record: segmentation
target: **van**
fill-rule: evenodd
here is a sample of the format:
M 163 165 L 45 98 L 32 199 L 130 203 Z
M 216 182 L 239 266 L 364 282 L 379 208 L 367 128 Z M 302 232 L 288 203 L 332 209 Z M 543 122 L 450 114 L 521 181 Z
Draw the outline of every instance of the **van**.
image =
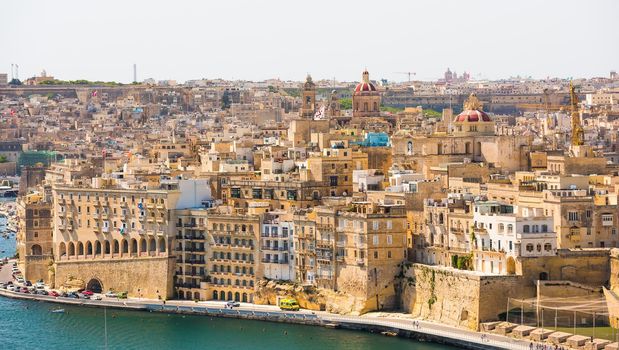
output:
M 283 299 L 281 300 L 280 301 L 279 306 L 281 310 L 294 311 L 298 311 L 300 308 L 298 302 L 294 299 Z

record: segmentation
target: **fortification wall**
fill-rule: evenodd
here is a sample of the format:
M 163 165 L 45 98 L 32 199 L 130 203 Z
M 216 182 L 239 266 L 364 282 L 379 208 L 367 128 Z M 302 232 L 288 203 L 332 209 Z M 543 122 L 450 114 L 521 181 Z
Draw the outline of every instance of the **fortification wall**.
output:
M 446 324 L 477 330 L 480 322 L 498 320 L 500 314 L 506 311 L 508 298 L 526 298 L 535 296 L 535 287 L 524 283 L 523 279 L 519 276 L 485 276 L 469 271 L 463 271 L 419 264 L 415 264 L 404 271 L 401 288 L 403 309 L 414 316 Z
M 172 298 L 174 293 L 173 288 L 173 277 L 175 265 L 173 257 L 147 257 L 149 258 L 108 259 L 74 261 L 58 261 L 55 265 L 55 285 L 59 287 L 68 283 L 73 286 L 81 284 L 85 287 L 91 279 L 98 279 L 104 290 L 127 291 L 130 296 L 156 299 L 160 296 L 164 298 Z

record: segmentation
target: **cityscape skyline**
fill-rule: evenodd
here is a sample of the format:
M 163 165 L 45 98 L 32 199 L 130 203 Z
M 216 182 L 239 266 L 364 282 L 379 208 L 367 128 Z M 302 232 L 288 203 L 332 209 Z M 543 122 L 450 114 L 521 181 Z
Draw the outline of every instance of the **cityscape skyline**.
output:
M 0 26 L 0 43 L 8 52 L 0 58 L 0 72 L 10 73 L 11 64 L 19 64 L 19 77 L 23 80 L 44 70 L 60 79 L 79 79 L 132 82 L 133 64 L 137 64 L 138 81 L 149 78 L 183 81 L 202 78 L 257 81 L 274 78 L 301 81 L 308 72 L 316 79 L 335 79 L 341 81 L 356 81 L 364 67 L 373 73 L 373 78 L 405 82 L 409 77 L 401 72 L 416 72 L 415 80 L 436 80 L 448 68 L 459 73 L 468 72 L 473 79 L 501 79 L 516 76 L 573 78 L 603 76 L 615 68 L 619 47 L 608 43 L 619 42 L 619 31 L 613 31 L 612 17 L 619 5 L 611 0 L 584 4 L 575 1 L 538 4 L 532 1 L 504 4 L 482 1 L 460 3 L 455 1 L 378 4 L 373 2 L 335 3 L 318 2 L 306 8 L 284 3 L 256 4 L 244 1 L 222 4 L 190 4 L 182 2 L 170 9 L 155 1 L 146 9 L 139 4 L 84 4 L 68 1 L 52 4 L 24 1 L 2 5 L 7 13 L 20 14 L 5 19 Z M 589 12 L 587 17 L 581 16 L 584 5 Z M 595 47 L 593 54 L 587 47 Z

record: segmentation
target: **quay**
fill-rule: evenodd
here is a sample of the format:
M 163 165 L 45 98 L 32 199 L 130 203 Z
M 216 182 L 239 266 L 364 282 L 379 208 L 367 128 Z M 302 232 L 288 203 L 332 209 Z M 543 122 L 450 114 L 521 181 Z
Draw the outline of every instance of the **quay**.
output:
M 465 349 L 479 350 L 486 349 L 508 349 L 521 350 L 528 349 L 530 342 L 511 338 L 502 335 L 481 333 L 425 321 L 399 317 L 395 313 L 390 316 L 381 317 L 369 316 L 346 316 L 317 311 L 301 310 L 297 312 L 283 311 L 274 306 L 243 303 L 238 307 L 231 309 L 225 308 L 225 302 L 207 301 L 196 302 L 192 301 L 174 300 L 163 302 L 158 300 L 129 298 L 130 299 L 119 299 L 105 298 L 101 300 L 77 299 L 39 295 L 27 294 L 0 289 L 0 296 L 17 299 L 77 306 L 131 310 L 135 311 L 198 315 L 213 317 L 221 317 L 256 320 L 347 329 L 383 334 L 395 335 L 420 341 L 425 341 L 454 346 Z

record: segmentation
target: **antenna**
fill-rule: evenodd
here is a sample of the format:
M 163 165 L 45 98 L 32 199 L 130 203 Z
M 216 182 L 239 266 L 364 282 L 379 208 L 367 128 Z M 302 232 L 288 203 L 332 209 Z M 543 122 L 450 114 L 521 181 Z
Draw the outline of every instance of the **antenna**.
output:
M 137 66 L 134 62 L 133 67 L 133 82 L 136 83 L 137 83 Z
M 19 80 L 18 69 L 19 68 L 18 64 L 15 64 L 15 79 Z
M 15 79 L 14 78 L 14 65 L 15 64 L 11 63 L 11 80 Z

